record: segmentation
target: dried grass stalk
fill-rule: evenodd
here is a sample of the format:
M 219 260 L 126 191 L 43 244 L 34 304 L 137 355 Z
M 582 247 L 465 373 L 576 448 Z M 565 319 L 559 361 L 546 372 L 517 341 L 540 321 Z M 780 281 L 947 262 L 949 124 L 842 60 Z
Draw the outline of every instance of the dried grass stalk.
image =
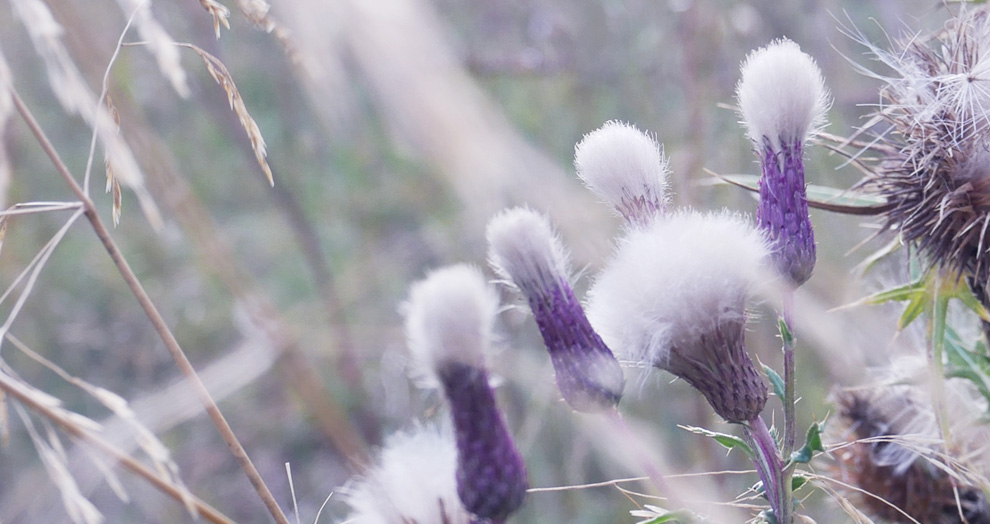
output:
M 38 0 L 11 0 L 16 14 L 30 35 L 33 45 L 46 67 L 50 86 L 59 101 L 68 112 L 80 115 L 95 131 L 105 148 L 107 157 L 111 160 L 115 177 L 124 185 L 134 191 L 144 214 L 155 229 L 160 228 L 162 221 L 160 213 L 144 183 L 144 176 L 130 148 L 118 133 L 112 117 L 101 102 L 89 88 L 61 40 L 63 29 L 55 20 L 45 4 Z
M 185 71 L 181 65 L 180 54 L 174 45 L 174 41 L 152 14 L 150 6 L 151 0 L 116 0 L 125 16 L 134 15 L 134 24 L 140 36 L 145 42 L 149 51 L 155 56 L 161 73 L 167 78 L 176 92 L 183 98 L 188 98 L 190 94 Z
M 13 113 L 14 109 L 9 90 L 12 83 L 12 74 L 0 48 L 0 208 L 5 208 L 12 174 L 4 138 L 7 125 Z
M 297 47 L 290 35 L 290 31 L 270 14 L 271 7 L 269 3 L 263 0 L 236 0 L 238 9 L 255 27 L 273 35 L 283 47 L 287 56 L 293 64 L 302 64 L 302 59 Z
M 219 3 L 214 0 L 200 0 L 202 7 L 212 16 L 215 34 L 218 40 L 220 37 L 220 26 L 222 25 L 229 30 L 230 29 L 228 17 L 230 13 L 228 8 Z
M 186 43 L 176 44 L 191 49 L 201 57 L 214 80 L 221 86 L 227 95 L 230 107 L 237 115 L 241 124 L 248 136 L 257 161 L 264 172 L 270 185 L 274 186 L 273 174 L 266 160 L 267 153 L 265 141 L 256 122 L 249 113 L 232 77 L 224 64 L 219 59 L 197 46 Z

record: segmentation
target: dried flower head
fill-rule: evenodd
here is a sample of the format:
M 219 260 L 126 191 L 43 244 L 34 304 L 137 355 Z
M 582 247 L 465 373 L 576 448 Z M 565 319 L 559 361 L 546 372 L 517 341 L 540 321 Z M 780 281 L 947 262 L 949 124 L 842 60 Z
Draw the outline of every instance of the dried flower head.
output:
M 939 435 L 936 418 L 928 391 L 915 385 L 888 385 L 838 392 L 833 397 L 838 407 L 839 429 L 845 442 L 835 453 L 837 464 L 835 474 L 841 482 L 856 488 L 849 493 L 857 508 L 872 516 L 894 523 L 970 524 L 990 523 L 990 505 L 979 484 L 986 482 L 985 472 L 974 470 L 964 457 L 973 453 L 983 454 L 987 430 L 984 425 L 963 428 L 954 423 L 954 439 L 961 442 L 953 449 L 945 450 Z M 974 415 L 982 411 L 956 389 L 952 399 L 957 405 L 977 408 L 966 414 L 953 410 L 956 422 L 973 421 Z
M 478 269 L 465 265 L 457 265 L 435 271 L 422 281 L 413 285 L 407 307 L 406 330 L 410 348 L 422 367 L 427 368 L 439 383 L 450 406 L 457 450 L 457 493 L 465 508 L 475 516 L 496 523 L 502 522 L 523 503 L 528 484 L 526 468 L 508 430 L 489 384 L 489 375 L 485 366 L 485 354 L 489 348 L 491 333 L 498 304 L 497 298 Z
M 759 183 L 760 201 L 757 214 L 757 223 L 770 240 L 775 263 L 779 272 L 797 285 L 803 284 L 811 275 L 817 258 L 813 232 L 808 211 L 803 161 L 804 142 L 823 125 L 825 112 L 830 102 L 821 72 L 811 57 L 801 51 L 796 43 L 783 39 L 751 53 L 744 62 L 736 92 L 743 120 L 761 162 L 762 174 Z
M 768 250 L 764 237 L 743 216 L 726 212 L 708 214 L 680 210 L 646 229 L 629 232 L 589 292 L 588 316 L 605 341 L 621 358 L 648 363 L 683 378 L 702 393 L 720 416 L 731 422 L 747 422 L 755 418 L 764 407 L 768 389 L 755 369 L 744 344 L 746 313 L 745 308 L 753 283 L 759 279 Z
M 988 132 L 990 128 L 990 14 L 985 7 L 964 8 L 935 35 L 913 35 L 892 51 L 883 50 L 868 43 L 862 35 L 854 34 L 881 62 L 894 71 L 889 77 L 867 72 L 885 82 L 880 91 L 880 105 L 874 120 L 887 124 L 871 148 L 878 156 L 860 186 L 883 197 L 887 203 L 882 209 L 887 228 L 897 231 L 905 242 L 917 247 L 934 266 L 972 276 L 980 290 L 990 282 L 990 237 L 990 163 Z
M 657 141 L 652 137 L 631 125 L 617 121 L 609 121 L 600 128 L 587 134 L 576 146 L 574 163 L 578 174 L 590 190 L 608 203 L 631 224 L 643 226 L 665 213 L 667 199 L 666 191 L 669 174 L 669 163 Z
M 388 439 L 377 463 L 366 475 L 349 483 L 342 490 L 351 509 L 347 522 L 355 524 L 392 524 L 412 522 L 419 524 L 471 524 L 475 521 L 458 498 L 455 476 L 457 453 L 452 433 L 444 428 L 423 426 L 407 433 L 393 435 Z
M 618 361 L 591 326 L 570 285 L 567 253 L 546 217 L 536 212 L 522 208 L 514 208 L 503 212 L 493 218 L 487 228 L 490 264 L 501 275 L 513 283 L 527 299 L 550 355 L 555 371 L 556 382 L 564 398 L 573 409 L 584 412 L 596 412 L 614 408 L 620 400 L 624 386 L 624 376 Z

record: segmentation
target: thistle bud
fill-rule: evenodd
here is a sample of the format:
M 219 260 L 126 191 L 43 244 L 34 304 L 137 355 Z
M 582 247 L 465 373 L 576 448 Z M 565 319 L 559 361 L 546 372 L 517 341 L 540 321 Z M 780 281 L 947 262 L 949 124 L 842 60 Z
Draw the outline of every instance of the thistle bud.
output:
M 638 226 L 645 226 L 666 212 L 666 191 L 669 174 L 669 163 L 663 153 L 662 148 L 655 139 L 631 125 L 616 121 L 609 121 L 600 128 L 588 134 L 576 145 L 574 162 L 578 175 L 590 190 L 612 206 L 628 223 Z
M 575 410 L 583 412 L 598 412 L 615 407 L 621 397 L 624 386 L 624 376 L 618 361 L 591 326 L 570 285 L 567 253 L 545 217 L 528 209 L 516 208 L 502 212 L 490 221 L 487 231 L 490 264 L 501 275 L 515 284 L 528 301 L 554 366 L 556 381 L 565 401 Z
M 465 508 L 477 517 L 496 523 L 502 522 L 522 504 L 528 485 L 525 465 L 513 442 L 489 384 L 489 376 L 485 364 L 485 354 L 489 348 L 498 299 L 478 269 L 464 265 L 437 270 L 412 287 L 407 308 L 406 330 L 411 351 L 419 362 L 439 383 L 450 405 L 457 450 L 457 493 Z
M 718 414 L 729 422 L 744 423 L 753 420 L 762 410 L 767 399 L 767 388 L 749 356 L 744 341 L 746 315 L 745 308 L 752 284 L 761 276 L 761 268 L 768 251 L 765 238 L 741 216 L 725 212 L 714 214 L 680 211 L 652 224 L 648 229 L 632 231 L 625 237 L 589 292 L 588 316 L 605 341 L 621 358 L 646 363 L 668 371 L 682 378 L 703 394 Z
M 751 53 L 742 66 L 742 75 L 736 91 L 743 120 L 761 163 L 762 173 L 759 183 L 760 202 L 757 213 L 757 223 L 770 241 L 775 264 L 779 273 L 788 277 L 797 286 L 810 279 L 816 260 L 816 250 L 806 195 L 803 159 L 803 147 L 807 138 L 824 124 L 824 115 L 830 103 L 821 72 L 811 57 L 801 51 L 796 43 L 783 39 Z

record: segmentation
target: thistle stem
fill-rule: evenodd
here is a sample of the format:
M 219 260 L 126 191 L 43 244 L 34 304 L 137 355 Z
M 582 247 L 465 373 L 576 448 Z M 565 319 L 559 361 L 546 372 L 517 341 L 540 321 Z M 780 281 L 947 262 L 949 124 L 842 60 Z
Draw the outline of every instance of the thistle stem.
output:
M 763 483 L 765 493 L 778 524 L 791 524 L 791 513 L 790 490 L 784 485 L 789 483 L 789 473 L 785 472 L 784 464 L 778 452 L 776 443 L 762 418 L 758 416 L 743 426 L 745 439 L 756 454 L 753 459 L 758 474 Z
M 644 471 L 653 485 L 658 490 L 659 495 L 668 491 L 661 470 L 651 458 L 648 451 L 639 437 L 630 428 L 618 410 L 613 408 L 605 413 L 607 418 L 616 425 L 626 438 L 625 441 L 632 447 L 635 454 L 641 458 Z

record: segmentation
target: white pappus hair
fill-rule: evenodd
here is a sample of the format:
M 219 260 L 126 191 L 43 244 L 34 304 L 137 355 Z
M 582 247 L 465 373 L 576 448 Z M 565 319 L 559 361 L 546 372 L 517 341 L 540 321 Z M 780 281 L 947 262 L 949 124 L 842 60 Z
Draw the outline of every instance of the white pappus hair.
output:
M 491 346 L 495 318 L 499 307 L 498 296 L 488 284 L 480 269 L 466 264 L 458 264 L 435 270 L 411 287 L 409 299 L 404 306 L 407 343 L 415 363 L 416 373 L 431 382 L 435 382 L 437 368 L 445 363 L 455 362 L 480 367 L 484 367 L 485 355 Z
M 346 522 L 350 524 L 393 524 L 409 522 L 420 524 L 470 524 L 471 516 L 464 508 L 457 494 L 456 477 L 457 451 L 452 433 L 447 427 L 419 426 L 412 431 L 393 435 L 388 439 L 377 463 L 365 476 L 351 481 L 341 490 L 352 510 Z
M 663 152 L 662 146 L 652 137 L 632 125 L 613 120 L 605 123 L 602 127 L 585 135 L 575 147 L 574 163 L 578 175 L 589 189 L 612 206 L 629 221 L 642 224 L 649 221 L 666 207 L 667 180 L 670 172 L 669 163 Z
M 710 331 L 722 321 L 744 321 L 746 301 L 753 285 L 766 279 L 765 265 L 769 251 L 764 237 L 744 215 L 729 212 L 703 213 L 683 209 L 646 229 L 632 231 L 624 237 L 610 261 L 598 276 L 589 292 L 588 317 L 606 344 L 622 359 L 653 364 L 666 361 L 672 346 L 683 348 L 696 347 L 698 338 Z
M 568 280 L 570 276 L 568 253 L 552 227 L 547 217 L 540 213 L 526 208 L 513 208 L 502 211 L 490 220 L 487 227 L 486 236 L 489 249 L 488 257 L 490 266 L 501 276 L 509 280 L 527 295 L 549 289 L 557 285 L 556 279 Z
M 741 68 L 741 78 L 736 88 L 736 92 L 739 108 L 750 139 L 759 147 L 766 138 L 776 150 L 780 150 L 780 142 L 802 142 L 825 125 L 825 114 L 831 103 L 829 93 L 825 86 L 822 73 L 812 57 L 801 51 L 799 45 L 785 38 L 776 41 L 749 54 Z

